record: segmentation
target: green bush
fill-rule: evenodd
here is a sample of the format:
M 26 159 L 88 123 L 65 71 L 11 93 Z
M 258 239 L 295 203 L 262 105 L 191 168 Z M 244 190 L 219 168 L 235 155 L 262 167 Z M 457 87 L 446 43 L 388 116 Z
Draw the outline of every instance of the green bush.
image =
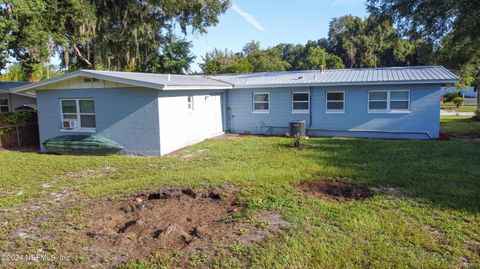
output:
M 444 95 L 443 101 L 446 102 L 452 102 L 454 98 L 459 97 L 461 97 L 459 91 L 456 91 L 456 92 L 449 94 Z
M 464 98 L 460 97 L 455 97 L 452 102 L 456 105 L 457 109 L 458 108 L 462 105 L 464 104 Z
M 15 124 L 21 122 L 36 122 L 37 120 L 37 115 L 36 111 L 14 111 L 16 112 L 0 113 L 0 126 L 2 123 L 5 124 L 10 125 Z

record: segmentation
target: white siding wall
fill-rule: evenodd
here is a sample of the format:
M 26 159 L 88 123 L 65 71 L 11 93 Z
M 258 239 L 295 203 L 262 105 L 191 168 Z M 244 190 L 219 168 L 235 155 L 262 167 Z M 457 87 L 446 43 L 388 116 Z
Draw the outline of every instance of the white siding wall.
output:
M 159 92 L 158 104 L 159 108 L 161 154 L 163 155 L 193 144 L 197 143 L 224 132 L 224 121 L 223 117 L 224 105 L 224 97 L 223 92 L 195 91 L 176 91 L 174 92 Z M 193 96 L 193 111 L 188 110 L 188 96 Z

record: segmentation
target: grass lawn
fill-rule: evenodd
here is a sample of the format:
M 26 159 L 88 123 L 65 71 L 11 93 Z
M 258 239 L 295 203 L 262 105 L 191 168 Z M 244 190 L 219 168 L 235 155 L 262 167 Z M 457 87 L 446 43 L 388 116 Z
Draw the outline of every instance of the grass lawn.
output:
M 477 106 L 473 105 L 463 105 L 458 108 L 456 106 L 453 102 L 445 102 L 441 107 L 441 109 L 446 110 L 460 112 L 474 112 L 477 110 Z
M 248 136 L 237 139 L 213 139 L 183 150 L 172 156 L 160 157 L 143 157 L 125 156 L 91 157 L 62 156 L 10 151 L 0 151 L 0 255 L 4 255 L 0 265 L 11 266 L 5 255 L 14 254 L 36 254 L 40 248 L 49 253 L 71 256 L 69 261 L 59 260 L 39 263 L 25 262 L 13 263 L 20 266 L 41 268 L 47 265 L 69 268 L 80 266 L 92 256 L 92 239 L 86 237 L 80 240 L 72 235 L 82 232 L 88 224 L 84 210 L 86 204 L 95 201 L 129 196 L 136 192 L 156 189 L 167 186 L 186 186 L 196 188 L 214 188 L 230 183 L 240 188 L 239 201 L 246 209 L 239 218 L 254 219 L 259 213 L 266 210 L 279 212 L 291 224 L 288 229 L 277 233 L 258 243 L 247 245 L 236 243 L 225 246 L 213 254 L 186 254 L 176 251 L 156 254 L 144 261 L 132 261 L 122 264 L 121 268 L 145 268 L 172 267 L 185 263 L 192 267 L 239 268 L 441 268 L 480 267 L 480 142 L 463 140 L 439 141 L 420 141 L 312 138 L 304 141 L 305 148 L 294 149 L 287 146 L 292 142 L 289 138 Z M 400 190 L 400 194 L 380 193 L 364 200 L 341 203 L 304 196 L 297 192 L 291 185 L 310 179 L 341 179 L 372 187 L 385 187 Z M 468 121 L 442 118 L 442 127 L 449 131 L 470 126 Z M 106 257 L 102 267 L 114 263 Z M 72 253 L 65 245 L 76 246 L 76 251 Z M 18 232 L 36 235 L 33 239 Z M 470 130 L 480 130 L 476 122 Z
M 447 133 L 450 137 L 480 138 L 480 121 L 472 120 L 472 117 L 454 116 L 442 116 L 441 119 L 441 131 Z

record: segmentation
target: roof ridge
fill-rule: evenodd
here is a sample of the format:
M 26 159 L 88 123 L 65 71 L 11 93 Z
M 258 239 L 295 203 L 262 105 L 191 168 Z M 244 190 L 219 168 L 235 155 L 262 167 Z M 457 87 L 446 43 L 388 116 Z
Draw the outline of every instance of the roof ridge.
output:
M 128 73 L 133 74 L 152 75 L 156 75 L 167 76 L 167 75 L 183 77 L 187 77 L 202 76 L 200 75 L 179 74 L 163 73 L 141 72 L 124 71 L 108 70 L 101 70 L 83 69 L 79 69 L 76 71 L 80 71 L 90 73 Z

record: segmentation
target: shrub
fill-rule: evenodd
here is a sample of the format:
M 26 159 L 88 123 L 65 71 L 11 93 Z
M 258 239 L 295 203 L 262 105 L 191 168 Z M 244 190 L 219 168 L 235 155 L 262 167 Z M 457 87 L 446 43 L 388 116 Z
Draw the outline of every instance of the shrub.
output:
M 460 97 L 460 93 L 461 92 L 457 91 L 456 92 L 449 94 L 444 95 L 443 101 L 446 102 L 452 102 L 454 98 L 459 97 Z
M 301 137 L 299 136 L 294 136 L 293 139 L 293 147 L 297 148 L 301 146 Z
M 36 111 L 14 111 L 16 112 L 0 113 L 0 126 L 5 125 L 11 125 L 22 122 L 36 122 L 37 120 L 37 115 Z
M 464 98 L 460 97 L 455 97 L 453 100 L 453 102 L 456 106 L 458 109 L 462 104 L 463 106 L 464 100 Z

